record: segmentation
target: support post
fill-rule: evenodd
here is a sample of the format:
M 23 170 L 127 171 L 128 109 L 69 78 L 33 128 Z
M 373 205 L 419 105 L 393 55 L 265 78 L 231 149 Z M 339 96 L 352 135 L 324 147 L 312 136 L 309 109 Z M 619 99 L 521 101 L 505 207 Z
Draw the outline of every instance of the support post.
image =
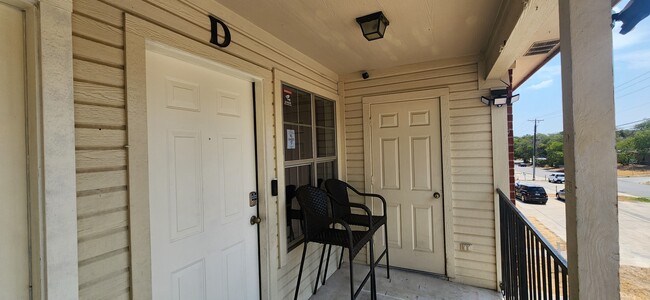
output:
M 611 19 L 611 0 L 561 0 L 559 4 L 561 46 L 562 56 L 562 75 L 566 185 L 567 194 L 566 209 L 570 299 L 620 299 L 619 276 L 619 245 L 617 207 L 617 186 L 615 140 L 615 116 L 614 111 Z

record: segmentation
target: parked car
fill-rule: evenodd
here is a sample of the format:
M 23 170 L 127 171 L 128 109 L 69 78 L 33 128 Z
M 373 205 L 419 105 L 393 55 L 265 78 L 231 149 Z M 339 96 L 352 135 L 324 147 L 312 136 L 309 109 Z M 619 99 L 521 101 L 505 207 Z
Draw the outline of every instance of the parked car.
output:
M 557 192 L 556 193 L 556 199 L 559 200 L 565 200 L 565 189 L 562 189 Z
M 532 202 L 541 204 L 545 204 L 548 200 L 548 196 L 544 188 L 538 185 L 525 183 L 520 183 L 515 190 L 515 197 L 525 203 Z
M 564 183 L 565 181 L 565 174 L 563 173 L 552 173 L 552 174 L 548 176 L 548 181 L 554 183 Z

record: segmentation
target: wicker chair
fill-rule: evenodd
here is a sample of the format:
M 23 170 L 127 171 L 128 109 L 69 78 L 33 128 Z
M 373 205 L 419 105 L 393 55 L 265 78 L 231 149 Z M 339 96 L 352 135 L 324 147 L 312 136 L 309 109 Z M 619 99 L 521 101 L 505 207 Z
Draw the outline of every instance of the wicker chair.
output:
M 385 255 L 386 259 L 387 278 L 390 278 L 390 267 L 389 265 L 387 220 L 386 201 L 383 196 L 378 194 L 362 193 L 357 190 L 346 182 L 336 179 L 328 179 L 325 183 L 325 187 L 334 200 L 332 210 L 335 217 L 343 220 L 350 225 L 354 225 L 366 227 L 374 234 L 380 227 L 384 226 L 384 233 L 385 249 L 378 257 L 374 264 L 377 265 Z M 374 197 L 380 199 L 383 205 L 383 215 L 374 215 L 370 218 L 366 215 L 353 214 L 351 211 L 352 204 L 349 199 L 348 193 L 348 189 L 360 196 L 369 197 Z M 331 245 L 328 251 L 325 273 L 326 275 L 331 249 Z M 340 268 L 343 257 L 343 251 L 342 251 L 338 266 Z M 325 284 L 325 278 L 323 278 L 323 284 Z M 364 210 L 369 210 L 365 207 Z
M 369 277 L 371 281 L 371 299 L 376 299 L 376 292 L 374 268 L 374 261 L 372 237 L 372 232 L 368 230 L 352 230 L 347 222 L 332 217 L 330 212 L 331 202 L 331 198 L 324 190 L 311 186 L 307 185 L 299 188 L 296 192 L 296 197 L 299 203 L 304 217 L 303 221 L 304 225 L 304 245 L 296 287 L 294 299 L 298 297 L 301 279 L 308 243 L 312 242 L 324 244 L 313 293 L 317 290 L 326 245 L 331 245 L 340 246 L 348 249 L 350 262 L 352 262 L 354 258 L 363 248 L 367 244 L 369 244 L 371 260 L 370 269 L 368 273 L 364 278 L 358 289 L 355 290 L 353 276 L 353 264 L 350 263 L 350 285 L 351 299 L 355 299 L 359 294 Z M 333 227 L 339 225 L 345 229 L 337 229 Z M 371 211 L 367 210 L 369 217 Z M 367 221 L 372 223 L 372 219 Z

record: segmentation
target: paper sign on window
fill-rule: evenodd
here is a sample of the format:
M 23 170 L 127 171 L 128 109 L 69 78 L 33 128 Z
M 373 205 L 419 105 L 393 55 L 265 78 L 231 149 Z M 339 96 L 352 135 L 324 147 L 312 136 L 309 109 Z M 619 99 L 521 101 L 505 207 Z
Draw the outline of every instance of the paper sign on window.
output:
M 287 139 L 287 149 L 291 150 L 294 149 L 295 149 L 295 130 L 291 129 L 287 129 L 287 135 L 286 133 Z

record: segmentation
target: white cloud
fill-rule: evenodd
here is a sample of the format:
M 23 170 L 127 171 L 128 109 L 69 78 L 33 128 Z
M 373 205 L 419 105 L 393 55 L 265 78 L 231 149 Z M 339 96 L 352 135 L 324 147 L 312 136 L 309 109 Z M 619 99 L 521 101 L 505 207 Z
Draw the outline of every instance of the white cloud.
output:
M 534 84 L 529 87 L 531 89 L 537 90 L 549 87 L 553 82 L 553 80 L 552 79 L 548 79 L 535 84 Z

